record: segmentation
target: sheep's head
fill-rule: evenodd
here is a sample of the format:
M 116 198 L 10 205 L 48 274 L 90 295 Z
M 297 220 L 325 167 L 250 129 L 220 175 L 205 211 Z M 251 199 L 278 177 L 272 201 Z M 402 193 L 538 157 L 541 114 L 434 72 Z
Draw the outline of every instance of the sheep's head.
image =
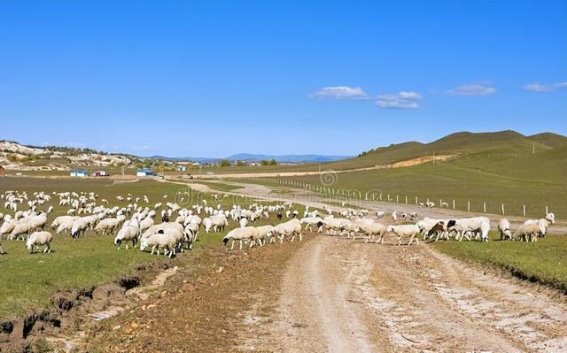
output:
M 550 213 L 552 212 L 546 214 L 546 220 L 548 220 L 551 224 L 555 223 L 555 217 L 554 213 Z
M 393 226 L 391 225 L 387 227 L 386 231 L 389 233 L 393 231 Z

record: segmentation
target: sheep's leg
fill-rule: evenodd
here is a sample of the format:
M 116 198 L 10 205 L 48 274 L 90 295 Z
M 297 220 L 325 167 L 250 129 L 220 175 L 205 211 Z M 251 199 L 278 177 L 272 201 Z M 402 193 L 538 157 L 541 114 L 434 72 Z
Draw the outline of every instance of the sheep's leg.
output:
M 296 234 L 295 236 L 295 232 L 293 233 L 292 234 L 291 242 L 293 242 L 295 238 Z
M 230 250 L 233 250 L 234 249 L 234 245 L 235 241 L 236 240 L 232 239 L 231 248 Z
M 302 234 L 303 233 L 299 232 L 299 240 L 301 243 L 302 239 Z
M 239 244 L 239 250 L 242 250 L 243 246 L 243 241 L 244 240 L 240 239 Z

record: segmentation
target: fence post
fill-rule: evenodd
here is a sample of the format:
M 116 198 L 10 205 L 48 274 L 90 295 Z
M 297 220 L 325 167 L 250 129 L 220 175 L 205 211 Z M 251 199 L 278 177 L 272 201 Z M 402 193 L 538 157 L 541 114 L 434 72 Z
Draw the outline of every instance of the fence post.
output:
M 501 209 L 502 215 L 505 215 L 505 207 L 503 202 L 501 205 Z
M 408 197 L 406 194 L 405 199 L 405 203 L 408 204 Z
M 523 216 L 526 217 L 526 206 L 524 203 L 523 208 Z
M 486 202 L 483 202 L 483 208 L 485 214 L 487 210 L 486 203 Z
M 396 203 L 399 203 L 399 197 L 400 196 L 396 195 Z
M 545 210 L 546 216 L 549 212 L 549 209 L 547 204 L 545 208 L 546 212 Z
M 455 202 L 454 198 L 452 203 L 453 209 L 455 209 Z
M 470 199 L 467 204 L 467 211 L 471 212 L 470 211 Z

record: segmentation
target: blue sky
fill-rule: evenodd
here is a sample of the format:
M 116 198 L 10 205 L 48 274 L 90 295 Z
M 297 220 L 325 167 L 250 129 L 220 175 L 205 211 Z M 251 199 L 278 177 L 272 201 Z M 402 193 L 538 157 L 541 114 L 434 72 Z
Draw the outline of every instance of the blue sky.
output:
M 567 1 L 448 1 L 436 2 L 414 1 L 323 1 L 263 2 L 115 1 L 48 1 L 34 2 L 1 0 L 0 11 L 0 138 L 31 144 L 75 145 L 142 155 L 197 156 L 220 157 L 239 152 L 286 154 L 302 153 L 353 154 L 374 147 L 410 140 L 429 141 L 455 131 L 490 131 L 512 129 L 528 134 L 551 130 L 567 136 Z

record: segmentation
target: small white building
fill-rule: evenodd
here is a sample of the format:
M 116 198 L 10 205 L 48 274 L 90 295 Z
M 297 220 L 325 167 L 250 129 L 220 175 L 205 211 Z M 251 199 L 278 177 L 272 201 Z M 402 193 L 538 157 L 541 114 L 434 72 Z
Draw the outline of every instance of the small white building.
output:
M 144 177 L 145 176 L 156 176 L 157 174 L 152 170 L 148 168 L 142 168 L 137 170 L 136 176 Z
M 70 171 L 70 176 L 73 177 L 88 177 L 88 171 L 84 169 L 74 169 Z

